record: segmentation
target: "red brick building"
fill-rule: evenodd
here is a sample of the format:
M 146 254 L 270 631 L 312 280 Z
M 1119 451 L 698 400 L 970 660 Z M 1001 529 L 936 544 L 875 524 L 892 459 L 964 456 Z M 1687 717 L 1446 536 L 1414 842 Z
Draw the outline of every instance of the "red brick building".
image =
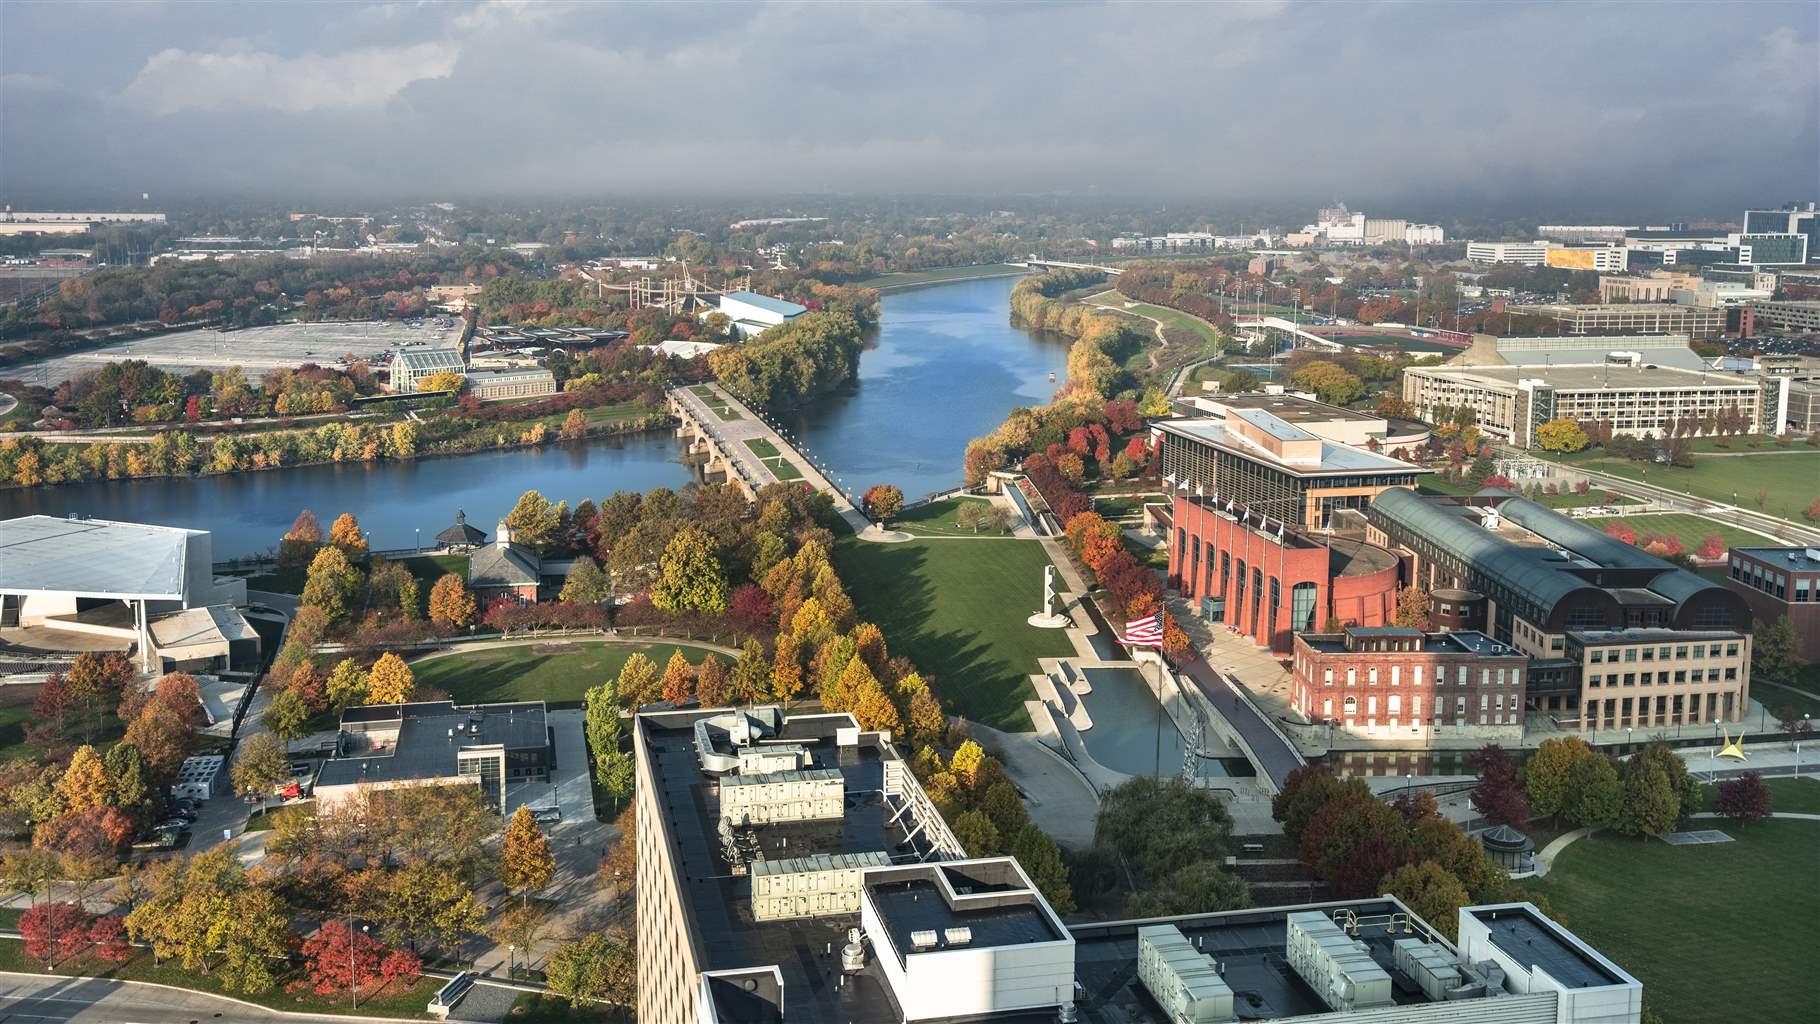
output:
M 1293 648 L 1292 634 L 1319 629 L 1330 623 L 1369 626 L 1390 623 L 1398 587 L 1398 560 L 1389 550 L 1355 539 L 1311 534 L 1235 507 L 1231 512 L 1209 499 L 1178 495 L 1173 507 L 1169 551 L 1169 584 L 1192 602 L 1205 621 L 1228 626 L 1277 653 L 1287 655 Z
M 1809 661 L 1820 661 L 1820 549 L 1795 547 L 1749 547 L 1730 550 L 1728 587 L 1744 599 L 1755 620 L 1771 624 L 1784 617 L 1789 618 L 1802 656 Z
M 1419 629 L 1395 627 L 1349 627 L 1339 634 L 1296 634 L 1292 664 L 1292 704 L 1296 710 L 1314 722 L 1326 721 L 1352 735 L 1389 740 L 1464 737 L 1483 740 L 1514 740 L 1522 736 L 1528 656 L 1479 632 L 1426 633 Z

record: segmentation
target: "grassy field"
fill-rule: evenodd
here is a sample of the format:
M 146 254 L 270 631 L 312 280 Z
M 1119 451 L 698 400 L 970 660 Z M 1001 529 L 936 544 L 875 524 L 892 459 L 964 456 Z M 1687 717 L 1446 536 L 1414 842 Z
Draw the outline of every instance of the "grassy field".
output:
M 1115 290 L 1109 290 L 1087 297 L 1086 302 L 1119 311 L 1159 320 L 1168 328 L 1175 328 L 1199 338 L 1205 346 L 1218 348 L 1219 334 L 1209 323 L 1190 314 L 1167 307 L 1141 302 L 1132 302 Z
M 715 413 L 718 418 L 723 421 L 731 421 L 741 419 L 739 413 L 730 406 L 723 398 L 712 389 L 704 385 L 692 386 L 691 391 L 699 397 L 705 406 Z
M 1685 468 L 1656 464 L 1648 465 L 1596 454 L 1588 456 L 1583 453 L 1563 460 L 1569 464 L 1763 512 L 1795 522 L 1803 522 L 1802 511 L 1820 495 L 1820 451 L 1769 447 L 1758 454 L 1696 456 L 1694 468 Z
M 526 993 L 519 996 L 508 1012 L 507 1019 L 512 1024 L 619 1024 L 632 1020 L 631 1010 L 602 1006 L 572 1007 L 566 999 L 542 993 Z
M 1523 883 L 1531 891 L 1545 894 L 1575 933 L 1644 982 L 1647 1002 L 1670 1024 L 1722 1021 L 1791 1021 L 1811 1018 L 1811 998 L 1795 980 L 1820 965 L 1811 933 L 1812 922 L 1820 911 L 1820 890 L 1809 883 L 1820 862 L 1820 822 L 1769 820 L 1745 826 L 1721 826 L 1736 842 L 1679 847 L 1657 841 L 1599 835 L 1573 843 L 1560 855 L 1548 877 Z
M 1777 812 L 1820 814 L 1820 778 L 1808 777 L 1797 778 L 1779 777 L 1764 780 L 1772 796 L 1772 809 Z M 1716 795 L 1716 786 L 1703 786 L 1703 810 L 1712 810 L 1712 802 Z M 1815 840 L 1820 843 L 1820 835 Z
M 1027 269 L 1007 264 L 983 264 L 887 274 L 860 282 L 861 286 L 877 289 L 893 289 L 974 279 L 1027 273 Z
M 1024 621 L 1040 605 L 1042 568 L 1049 560 L 1039 543 L 1025 540 L 924 540 L 893 544 L 867 543 L 843 536 L 836 544 L 835 564 L 862 617 L 881 626 L 892 652 L 909 656 L 928 676 L 947 711 L 1008 731 L 1029 731 L 1032 727 L 1022 702 L 1035 696 L 1027 677 L 1038 670 L 1038 658 L 1070 655 L 1072 648 L 1062 631 L 1035 629 Z
M 580 704 L 586 690 L 609 678 L 616 677 L 633 652 L 641 652 L 654 661 L 660 671 L 680 645 L 667 643 L 618 644 L 553 642 L 457 653 L 413 662 L 411 666 L 418 688 L 430 687 L 447 692 L 457 704 L 488 703 L 523 700 L 541 700 L 551 704 Z M 685 658 L 697 663 L 708 653 L 698 648 L 681 645 Z
M 0 761 L 23 757 L 38 758 L 45 752 L 27 743 L 25 729 L 36 720 L 33 706 L 40 689 L 39 685 L 17 685 L 0 688 Z M 111 704 L 94 726 L 91 737 L 83 723 L 84 713 L 79 710 L 71 710 L 66 718 L 68 736 L 72 744 L 91 743 L 101 750 L 106 750 L 123 736 L 126 726 L 113 713 Z
M 955 517 L 964 504 L 985 504 L 981 499 L 967 498 L 954 498 L 908 509 L 890 522 L 891 528 L 917 536 L 942 537 L 964 537 L 1001 535 L 1006 531 L 977 531 L 959 526 Z
M 1537 499 L 1537 503 L 1549 508 L 1562 510 L 1599 505 L 1629 505 L 1642 503 L 1637 499 L 1621 495 L 1617 500 L 1608 500 L 1604 488 L 1593 488 L 1586 494 L 1565 493 L 1552 495 L 1542 494 Z M 1418 479 L 1418 489 L 1424 493 L 1440 495 L 1462 496 L 1474 494 L 1480 489 L 1469 484 L 1455 484 L 1432 472 Z
M 767 439 L 745 439 L 744 444 L 755 454 L 779 481 L 793 481 L 803 479 L 802 473 L 789 459 L 785 458 L 776 446 Z
M 1635 529 L 1639 537 L 1652 532 L 1677 536 L 1691 554 L 1701 542 L 1708 535 L 1717 534 L 1727 547 L 1775 544 L 1774 540 L 1755 533 L 1726 525 L 1703 516 L 1689 514 L 1665 513 L 1636 515 L 1624 517 L 1593 517 L 1579 520 L 1585 524 L 1601 530 L 1613 522 L 1623 521 Z
M 214 976 L 186 972 L 176 960 L 155 965 L 149 951 L 137 950 L 134 957 L 121 965 L 89 960 L 78 961 L 68 967 L 47 968 L 25 955 L 23 941 L 0 938 L 0 971 L 71 977 L 92 977 L 157 983 L 188 990 L 229 996 L 288 1013 L 349 1013 L 347 994 L 326 997 L 313 994 L 312 986 L 301 987 L 297 992 L 286 991 L 287 986 L 307 981 L 301 968 L 292 967 L 281 970 L 276 988 L 260 995 L 225 991 Z M 422 1019 L 426 1003 L 443 983 L 436 978 L 421 978 L 412 984 L 392 983 L 371 994 L 363 993 L 358 1012 L 364 1016 Z M 207 1016 L 198 1010 L 196 1016 Z
M 1820 728 L 1820 700 L 1809 696 L 1803 689 L 1790 688 L 1763 678 L 1752 678 L 1751 685 L 1753 698 L 1774 713 L 1785 707 L 1793 708 L 1797 714 L 1807 713 L 1816 724 L 1814 728 Z M 1817 666 L 1809 666 L 1810 671 Z
M 780 453 L 776 446 L 766 439 L 759 438 L 757 439 L 749 439 L 744 442 L 748 448 L 763 459 L 776 458 Z

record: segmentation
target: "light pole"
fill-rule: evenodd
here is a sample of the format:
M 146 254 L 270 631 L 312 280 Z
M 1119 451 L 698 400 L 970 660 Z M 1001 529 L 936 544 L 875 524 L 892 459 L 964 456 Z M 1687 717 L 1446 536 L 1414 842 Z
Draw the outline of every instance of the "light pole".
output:
M 1405 802 L 1407 805 L 1411 798 L 1413 782 L 1413 772 L 1405 772 L 1406 783 L 1405 794 Z
M 508 944 L 508 980 L 512 977 L 515 966 L 515 944 Z
M 350 949 L 349 953 L 350 965 L 350 991 L 353 1008 L 358 1009 L 358 997 L 356 955 L 358 937 L 354 931 L 352 919 L 350 915 L 348 928 Z M 362 924 L 358 935 L 362 936 L 367 933 L 369 926 Z
M 421 540 L 420 536 L 421 532 L 421 528 L 414 528 L 414 550 L 417 554 L 421 552 Z

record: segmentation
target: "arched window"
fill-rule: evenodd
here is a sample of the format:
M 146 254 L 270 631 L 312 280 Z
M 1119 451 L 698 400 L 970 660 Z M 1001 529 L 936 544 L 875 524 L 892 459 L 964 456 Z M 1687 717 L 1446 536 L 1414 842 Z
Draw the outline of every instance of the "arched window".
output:
M 1349 717 L 1356 715 L 1357 709 L 1357 701 L 1355 697 L 1347 696 L 1343 702 L 1343 712 L 1344 716 Z

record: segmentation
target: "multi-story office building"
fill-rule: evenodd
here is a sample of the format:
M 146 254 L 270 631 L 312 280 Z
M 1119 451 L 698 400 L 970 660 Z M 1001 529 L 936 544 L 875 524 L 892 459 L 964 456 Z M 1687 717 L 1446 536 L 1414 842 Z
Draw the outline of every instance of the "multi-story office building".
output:
M 1505 743 L 1522 738 L 1528 655 L 1476 631 L 1426 632 L 1420 628 L 1386 627 L 1348 627 L 1338 634 L 1297 633 L 1292 660 L 1292 707 L 1315 722 L 1328 722 L 1354 735 L 1392 740 L 1464 737 Z
M 1429 224 L 1411 224 L 1406 227 L 1404 237 L 1405 243 L 1412 246 L 1425 245 L 1439 245 L 1445 241 L 1445 232 L 1439 225 Z
M 1806 234 L 1790 232 L 1742 233 L 1730 237 L 1731 245 L 1736 252 L 1736 263 L 1749 266 L 1799 266 L 1807 263 L 1810 240 Z
M 1763 389 L 1757 378 L 1641 364 L 1608 366 L 1510 367 L 1410 367 L 1403 373 L 1403 398 L 1426 420 L 1462 406 L 1473 409 L 1480 430 L 1526 450 L 1537 446 L 1536 428 L 1552 419 L 1565 418 L 1581 422 L 1610 422 L 1614 435 L 1662 437 L 1674 425 L 1692 423 L 1694 435 L 1717 434 L 1723 418 L 1740 417 L 1754 430 L 1763 422 Z
M 1640 276 L 1600 275 L 1599 286 L 1601 303 L 1660 303 L 1669 301 L 1675 289 L 1696 287 L 1703 281 L 1697 274 L 1659 270 Z
M 1807 300 L 1797 301 L 1774 301 L 1762 300 L 1749 303 L 1756 329 L 1792 333 L 1820 333 L 1820 301 Z
M 1744 216 L 1743 233 L 1747 235 L 1797 234 L 1806 238 L 1805 254 L 1807 263 L 1820 263 L 1820 209 L 1813 201 L 1803 205 L 1795 205 L 1773 210 L 1747 210 Z
M 1528 903 L 1475 906 L 1456 910 L 1456 942 L 1391 897 L 1067 927 L 1012 858 L 967 858 L 884 734 L 864 733 L 850 715 L 792 715 L 762 708 L 649 713 L 636 717 L 638 1020 L 663 1024 L 948 1024 L 1174 1024 L 1191 1020 L 1274 1020 L 1363 1011 L 1377 1024 L 1446 1024 L 1474 1018 L 1477 1003 L 1505 1024 L 1638 1024 L 1642 984 Z M 726 794 L 752 789 L 731 815 Z
M 1469 261 L 1480 264 L 1518 264 L 1530 266 L 1541 266 L 1546 262 L 1551 243 L 1541 241 L 1531 242 L 1483 242 L 1473 241 L 1468 243 L 1467 254 Z
M 476 786 L 488 806 L 502 815 L 507 808 L 507 787 L 545 780 L 554 761 L 543 701 L 466 706 L 441 701 L 350 707 L 342 715 L 337 743 L 338 756 L 325 762 L 316 780 L 316 798 L 320 808 L 355 800 L 369 791 L 427 786 Z
M 1436 595 L 1436 621 L 1456 630 L 1476 629 L 1531 656 L 1526 691 L 1531 707 L 1581 729 L 1739 721 L 1748 707 L 1751 612 L 1744 600 L 1727 588 L 1534 503 L 1495 490 L 1464 501 L 1427 499 L 1401 488 L 1381 494 L 1369 508 L 1367 539 L 1404 555 L 1412 582 Z M 1621 661 L 1637 664 L 1612 681 L 1608 665 L 1617 647 Z
M 1820 661 L 1820 550 L 1812 547 L 1743 547 L 1730 550 L 1728 586 L 1745 600 L 1758 622 L 1772 624 L 1784 617 L 1789 619 L 1803 657 L 1810 661 Z
M 1237 503 L 1255 517 L 1314 528 L 1325 527 L 1338 509 L 1362 508 L 1385 487 L 1411 486 L 1423 469 L 1352 446 L 1328 441 L 1261 408 L 1232 408 L 1224 418 L 1165 420 L 1152 427 L 1160 442 L 1164 481 L 1177 491 L 1178 504 L 1192 497 Z
M 1774 433 L 1812 434 L 1820 430 L 1820 374 L 1796 375 L 1767 375 L 1762 378 L 1765 432 Z
M 1596 335 L 1653 334 L 1708 338 L 1720 336 L 1726 327 L 1724 311 L 1660 303 L 1607 304 L 1543 304 L 1510 306 L 1510 313 L 1555 321 L 1568 335 Z

